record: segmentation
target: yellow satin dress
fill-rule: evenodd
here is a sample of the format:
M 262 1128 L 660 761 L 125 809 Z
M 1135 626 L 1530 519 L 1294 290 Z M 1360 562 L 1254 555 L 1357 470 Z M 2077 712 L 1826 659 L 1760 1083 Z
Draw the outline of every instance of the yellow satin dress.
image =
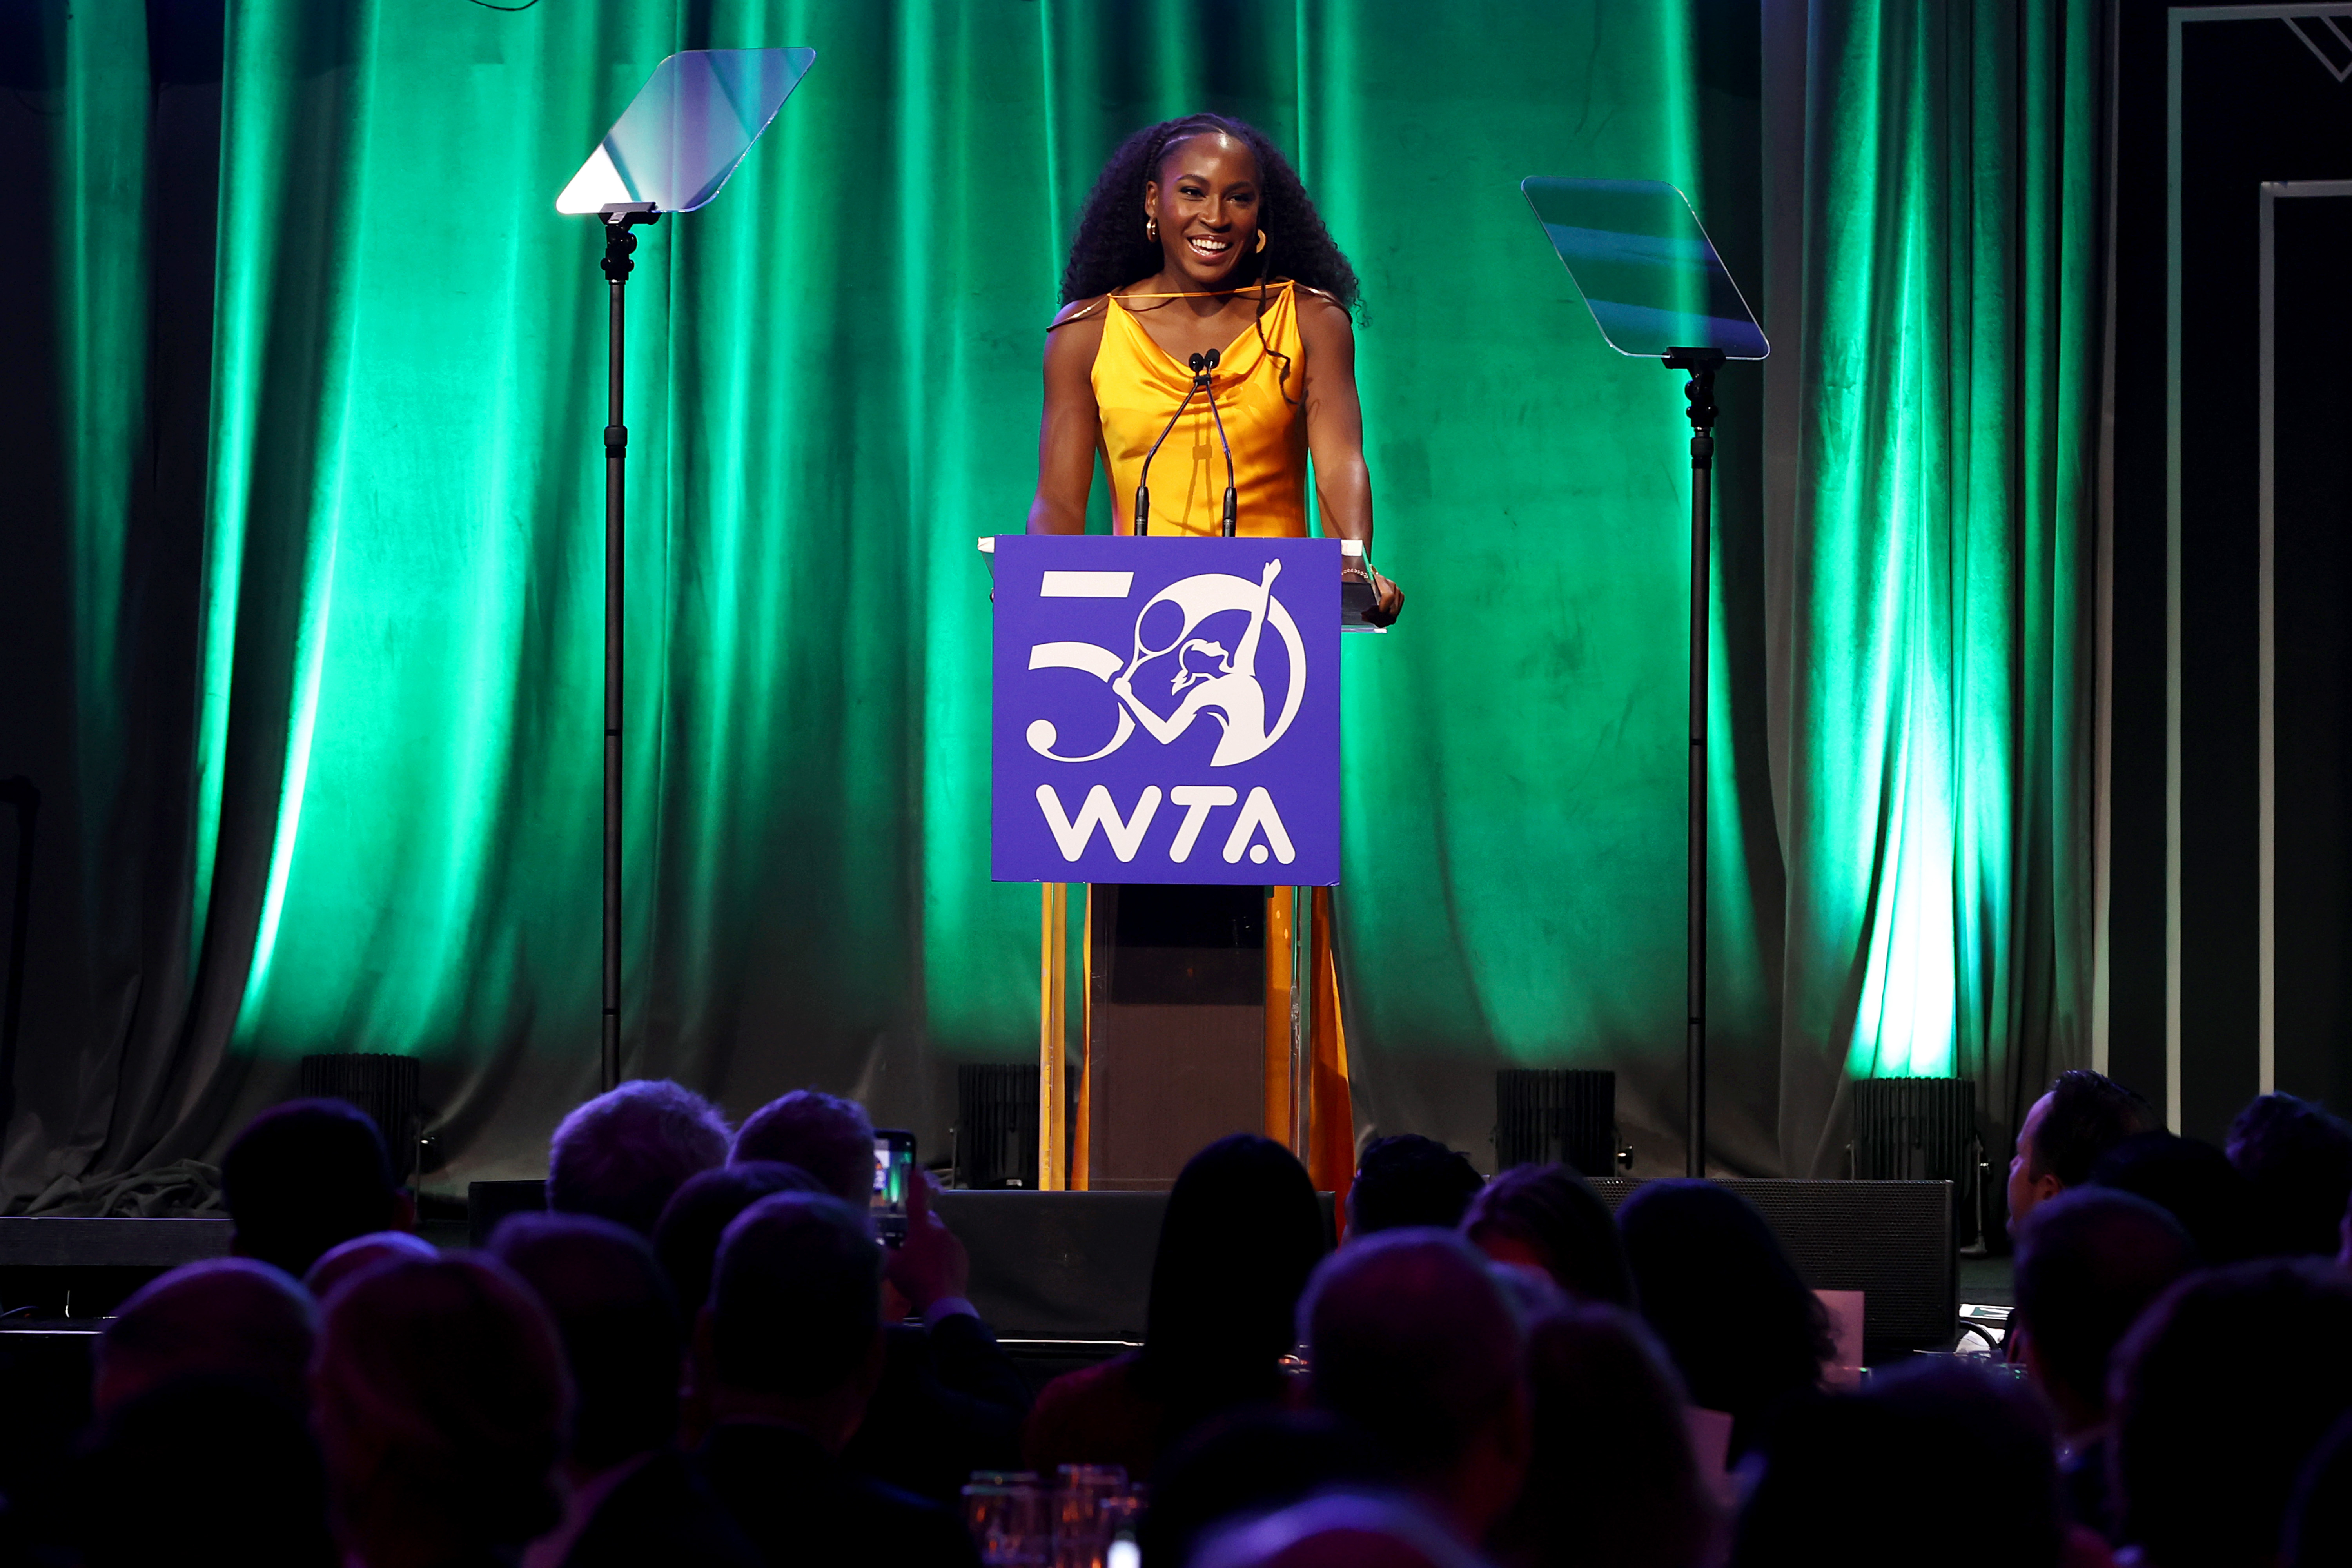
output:
M 1109 296 L 1092 379 L 1118 534 L 1133 532 L 1132 506 L 1146 457 L 1165 428 L 1169 434 L 1150 466 L 1150 534 L 1221 535 L 1227 474 L 1215 421 L 1221 417 L 1232 450 L 1239 534 L 1248 537 L 1304 537 L 1307 531 L 1307 448 L 1305 413 L 1305 353 L 1297 323 L 1294 285 L 1286 282 L 1267 288 L 1265 312 L 1223 348 L 1211 382 L 1214 417 L 1204 396 L 1197 394 L 1171 429 L 1168 426 L 1192 381 L 1192 371 L 1151 339 L 1136 313 L 1168 302 L 1167 295 Z
M 1238 534 L 1246 537 L 1304 537 L 1307 533 L 1307 439 L 1305 404 L 1306 358 L 1292 282 L 1268 286 L 1265 310 L 1222 349 L 1210 387 L 1217 402 L 1214 416 L 1201 395 L 1168 426 L 1192 381 L 1192 371 L 1152 340 L 1136 313 L 1169 300 L 1166 295 L 1110 295 L 1091 379 L 1099 415 L 1099 441 L 1110 483 L 1115 533 L 1132 534 L 1135 487 L 1153 443 L 1169 431 L 1149 469 L 1149 535 L 1219 537 L 1228 473 L 1215 420 L 1231 445 Z M 1312 902 L 1311 1045 L 1307 1085 L 1309 1148 L 1299 1152 L 1318 1188 L 1338 1194 L 1343 1216 L 1355 1159 L 1352 1103 L 1333 946 L 1331 889 L 1317 889 Z M 1269 1028 L 1285 1027 L 1289 998 L 1274 996 L 1277 965 L 1267 964 Z

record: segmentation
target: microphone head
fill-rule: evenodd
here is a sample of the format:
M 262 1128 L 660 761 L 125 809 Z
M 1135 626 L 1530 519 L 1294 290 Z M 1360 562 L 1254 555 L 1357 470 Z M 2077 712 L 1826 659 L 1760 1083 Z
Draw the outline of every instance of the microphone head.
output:
M 1196 353 L 1190 356 L 1188 367 L 1197 374 L 1202 371 L 1213 361 L 1207 359 L 1201 353 Z
M 1212 347 L 1202 356 L 1202 363 L 1195 368 L 1213 370 L 1219 365 L 1220 351 Z

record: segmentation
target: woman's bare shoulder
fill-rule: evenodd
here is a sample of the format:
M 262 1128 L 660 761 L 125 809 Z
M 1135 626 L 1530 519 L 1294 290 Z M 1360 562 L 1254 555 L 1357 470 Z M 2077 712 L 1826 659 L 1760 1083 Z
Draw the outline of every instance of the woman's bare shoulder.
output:
M 1108 309 L 1109 296 L 1097 295 L 1087 299 L 1070 301 L 1058 310 L 1047 329 L 1049 332 L 1066 327 L 1091 321 L 1099 322 Z
M 1352 327 L 1352 317 L 1347 307 L 1333 295 L 1324 290 L 1301 284 L 1293 284 L 1302 322 L 1311 321 L 1329 327 Z
M 1350 311 L 1334 297 L 1324 291 L 1301 285 L 1296 287 L 1297 329 L 1310 357 L 1344 357 L 1352 354 L 1353 326 Z
M 1101 343 L 1108 296 L 1099 296 L 1069 302 L 1059 310 L 1045 333 L 1045 361 L 1049 367 L 1059 366 L 1075 374 L 1090 368 Z
M 1092 300 L 1073 301 L 1061 308 L 1045 334 L 1044 363 L 1049 391 L 1058 385 L 1076 392 L 1089 376 L 1103 340 L 1106 297 L 1098 296 Z

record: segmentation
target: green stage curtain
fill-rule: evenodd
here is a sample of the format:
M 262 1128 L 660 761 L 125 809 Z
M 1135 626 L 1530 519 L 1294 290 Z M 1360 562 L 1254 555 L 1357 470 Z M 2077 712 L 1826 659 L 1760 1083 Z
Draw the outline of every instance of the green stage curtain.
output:
M 149 82 L 155 44 L 110 6 L 45 10 L 50 74 L 0 110 L 9 145 L 38 150 L 58 243 L 29 283 L 50 301 L 31 468 L 46 507 L 4 593 L 11 660 L 60 678 L 10 695 L 0 773 L 35 773 L 48 799 L 7 1197 L 58 1205 L 121 1173 L 208 1156 L 316 1050 L 417 1055 L 441 1147 L 426 1184 L 536 1173 L 555 1121 L 596 1085 L 604 290 L 594 222 L 555 215 L 551 198 L 662 55 L 684 47 L 814 46 L 816 66 L 716 203 L 645 232 L 630 289 L 625 1072 L 680 1078 L 738 1113 L 807 1083 L 854 1094 L 943 1153 L 954 1063 L 1034 1056 L 1037 890 L 987 880 L 987 579 L 974 537 L 1019 530 L 1034 481 L 1039 353 L 1070 227 L 1103 157 L 1136 124 L 1207 106 L 1254 119 L 1290 151 L 1366 285 L 1359 351 L 1382 563 L 1413 595 L 1401 628 L 1347 647 L 1347 867 L 1338 943 L 1362 1122 L 1436 1132 L 1486 1161 L 1497 1066 L 1610 1067 L 1644 1169 L 1680 1168 L 1685 438 L 1678 377 L 1606 351 L 1515 187 L 1529 173 L 1673 179 L 1726 237 L 1759 228 L 1752 5 L 1163 0 L 616 4 L 237 0 L 214 84 Z M 1947 1053 L 2013 1052 L 2069 1006 L 2066 769 L 2076 767 L 2080 363 L 2074 120 L 2085 62 L 2070 54 L 1974 87 L 1948 39 L 1918 59 L 1894 35 L 1853 45 L 1807 111 L 1860 117 L 1806 162 L 1804 325 L 1766 321 L 1803 380 L 1803 505 L 1759 526 L 1754 413 L 1727 418 L 1715 784 L 1718 1159 L 1757 1173 L 1817 1167 L 1840 1074 L 1933 1066 L 1936 1007 Z M 1934 751 L 1925 738 L 1999 712 L 2001 744 Z M 1864 1012 L 1841 975 L 1893 973 Z M 216 163 L 186 151 L 215 114 Z
M 2093 521 L 2097 376 L 2098 6 L 2077 0 L 1964 4 L 1776 0 L 1766 8 L 1770 309 L 1778 350 L 1768 369 L 1768 699 L 1774 813 L 1787 878 L 1780 1026 L 1780 1148 L 1790 1174 L 1843 1173 L 1843 1084 L 1872 1076 L 1958 1076 L 1974 1080 L 1995 1157 L 2055 1068 L 2088 1064 L 2092 996 Z

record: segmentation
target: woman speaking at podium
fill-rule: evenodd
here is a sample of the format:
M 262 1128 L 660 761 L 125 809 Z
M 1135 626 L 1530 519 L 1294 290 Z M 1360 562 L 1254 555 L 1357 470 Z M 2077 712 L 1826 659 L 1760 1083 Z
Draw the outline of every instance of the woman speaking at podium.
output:
M 1065 303 L 1046 333 L 1039 482 L 1027 523 L 1030 533 L 1083 533 L 1097 452 L 1108 471 L 1115 532 L 1202 537 L 1234 530 L 1242 537 L 1304 538 L 1310 458 L 1325 534 L 1363 542 L 1365 553 L 1345 558 L 1344 574 L 1374 590 L 1364 618 L 1385 626 L 1402 610 L 1402 592 L 1369 564 L 1373 516 L 1352 358 L 1357 279 L 1288 163 L 1254 127 L 1203 113 L 1145 128 L 1125 141 L 1098 178 L 1081 216 L 1060 289 Z M 1288 1060 L 1294 890 L 1216 887 L 1125 887 L 1090 910 L 1089 967 L 1098 943 L 1150 948 L 1227 945 L 1214 933 L 1255 929 L 1265 951 L 1265 1131 L 1297 1148 L 1319 1187 L 1343 1192 L 1353 1167 L 1353 1129 L 1331 952 L 1328 893 L 1317 889 L 1306 977 L 1313 1026 L 1306 1084 L 1291 1081 Z M 1088 1149 L 1093 1084 L 1121 1045 L 1115 1029 L 1099 1038 L 1092 1005 L 1071 1184 L 1162 1185 L 1111 1148 Z M 1169 1002 L 1236 998 L 1169 994 Z M 1160 1077 L 1139 1061 L 1138 1079 Z
M 1136 532 L 1131 505 L 1155 443 L 1146 532 L 1210 536 L 1223 532 L 1224 457 L 1215 421 L 1231 447 L 1240 535 L 1304 538 L 1310 453 L 1326 534 L 1371 544 L 1372 511 L 1354 371 L 1351 319 L 1359 285 L 1291 167 L 1254 127 L 1205 113 L 1150 127 L 1130 137 L 1111 158 L 1086 204 L 1062 282 L 1065 305 L 1047 333 L 1039 484 L 1027 523 L 1031 533 L 1082 533 L 1097 450 L 1108 472 L 1116 533 Z M 1402 606 L 1402 593 L 1366 563 L 1349 574 L 1371 579 L 1378 599 L 1366 619 L 1389 625 Z M 1206 389 L 1217 409 L 1197 396 L 1177 415 L 1195 380 L 1189 362 L 1213 351 L 1219 356 Z

